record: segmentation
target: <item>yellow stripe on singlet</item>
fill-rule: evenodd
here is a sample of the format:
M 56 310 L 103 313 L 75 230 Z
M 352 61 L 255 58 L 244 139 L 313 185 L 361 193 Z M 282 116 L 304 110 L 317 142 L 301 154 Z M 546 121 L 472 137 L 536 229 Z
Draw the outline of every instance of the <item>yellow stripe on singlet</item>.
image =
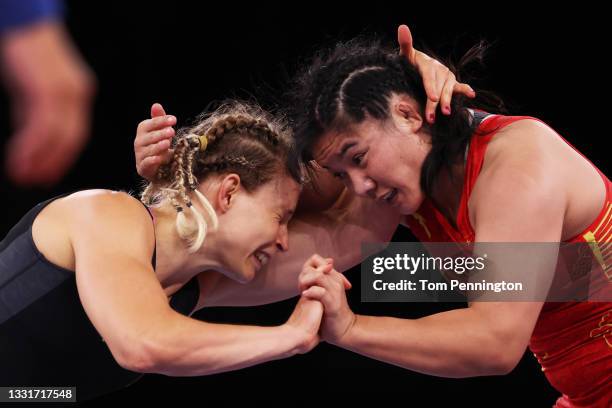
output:
M 583 236 L 584 240 L 589 244 L 596 259 L 601 266 L 607 278 L 612 282 L 612 245 L 609 245 L 612 240 L 612 202 L 607 202 L 605 215 L 597 226 L 593 231 L 587 231 Z
M 610 215 L 611 215 L 612 206 L 612 202 L 608 202 L 606 206 L 606 212 L 604 216 L 601 221 L 593 232 L 595 234 L 597 234 L 600 228 L 605 225 L 604 230 L 606 226 L 607 227 L 610 222 L 612 218 Z

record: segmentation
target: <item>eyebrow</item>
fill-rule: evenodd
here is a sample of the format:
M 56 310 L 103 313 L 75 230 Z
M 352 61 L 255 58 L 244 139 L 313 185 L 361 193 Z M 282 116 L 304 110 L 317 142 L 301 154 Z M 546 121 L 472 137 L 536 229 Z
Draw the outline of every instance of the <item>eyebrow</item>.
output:
M 348 150 L 358 144 L 357 143 L 357 142 L 352 141 L 354 142 L 347 142 L 343 145 L 339 154 L 340 158 L 342 159 Z M 326 166 L 320 166 L 329 171 L 330 169 Z
M 340 153 L 340 157 L 343 158 L 344 154 L 352 147 L 358 144 L 356 143 L 358 142 L 348 142 L 343 145 L 343 146 Z

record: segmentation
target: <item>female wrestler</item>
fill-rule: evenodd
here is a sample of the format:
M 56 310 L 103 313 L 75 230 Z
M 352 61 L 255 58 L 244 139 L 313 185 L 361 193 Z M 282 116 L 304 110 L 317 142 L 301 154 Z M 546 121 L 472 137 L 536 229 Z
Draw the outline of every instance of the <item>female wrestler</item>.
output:
M 0 243 L 0 382 L 5 386 L 76 386 L 78 400 L 88 399 L 131 384 L 144 372 L 180 376 L 196 376 L 236 369 L 309 351 L 317 344 L 322 307 L 318 301 L 300 300 L 286 324 L 276 327 L 211 324 L 189 318 L 199 299 L 197 276 L 202 270 L 214 270 L 239 283 L 250 281 L 269 260 L 288 249 L 287 225 L 297 203 L 302 175 L 299 159 L 292 153 L 286 126 L 253 106 L 235 103 L 224 107 L 178 135 L 172 159 L 142 194 L 149 208 L 126 193 L 104 190 L 86 190 L 44 201 L 28 212 Z M 304 267 L 331 269 L 331 262 L 314 255 Z
M 375 237 L 388 239 L 400 220 L 422 241 L 493 242 L 589 242 L 593 249 L 608 257 L 612 217 L 610 180 L 545 124 L 535 118 L 473 114 L 461 98 L 455 100 L 433 126 L 424 119 L 425 93 L 418 73 L 398 57 L 376 45 L 343 44 L 312 65 L 300 79 L 297 93 L 304 108 L 295 133 L 307 159 L 313 158 L 347 185 L 329 212 L 296 215 L 289 230 L 289 242 L 300 242 L 307 233 L 313 238 L 308 250 L 334 257 L 336 269 L 343 270 L 359 262 L 359 243 Z M 300 287 L 306 296 L 319 300 L 325 305 L 322 338 L 337 345 L 377 359 L 427 374 L 456 377 L 503 374 L 513 369 L 529 344 L 552 384 L 565 395 L 558 400 L 558 406 L 608 407 L 612 394 L 609 381 L 612 364 L 610 333 L 610 303 L 572 302 L 557 303 L 531 302 L 472 302 L 468 308 L 445 312 L 414 320 L 354 315 L 348 307 L 339 273 L 308 272 L 300 276 Z M 230 291 L 232 284 L 226 279 L 215 286 L 221 296 L 210 300 L 225 304 L 262 303 L 278 299 L 275 294 L 295 295 L 295 291 L 278 271 L 306 256 L 295 246 L 242 291 Z M 555 264 L 540 265 L 542 275 L 552 275 Z M 143 134 L 137 136 L 137 145 L 147 139 Z M 605 257 L 598 273 L 605 272 Z
M 528 344 L 540 362 L 549 381 L 563 394 L 558 406 L 609 407 L 612 400 L 612 343 L 610 339 L 612 271 L 608 271 L 612 197 L 610 180 L 546 124 L 532 117 L 493 115 L 469 110 L 461 97 L 453 101 L 450 115 L 429 126 L 423 118 L 425 96 L 418 73 L 401 59 L 375 42 L 342 44 L 314 63 L 299 79 L 296 94 L 302 103 L 295 135 L 307 159 L 312 159 L 335 175 L 355 194 L 387 203 L 390 211 L 397 211 L 420 241 L 445 242 L 588 242 L 598 262 L 592 272 L 593 278 L 606 283 L 600 288 L 606 302 L 471 302 L 468 308 L 441 313 L 415 320 L 354 315 L 347 306 L 344 291 L 337 288 L 338 275 L 306 272 L 300 279 L 304 294 L 325 304 L 322 338 L 350 350 L 422 373 L 455 377 L 502 374 L 513 370 Z M 552 282 L 557 258 L 539 261 L 537 272 Z

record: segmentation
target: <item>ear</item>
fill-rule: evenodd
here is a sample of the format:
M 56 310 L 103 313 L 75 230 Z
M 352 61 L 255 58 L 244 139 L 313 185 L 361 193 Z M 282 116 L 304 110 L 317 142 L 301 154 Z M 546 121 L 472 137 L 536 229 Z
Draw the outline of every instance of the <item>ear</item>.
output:
M 394 117 L 402 127 L 406 129 L 412 133 L 416 133 L 422 129 L 424 123 L 421 111 L 422 110 L 416 101 L 412 98 L 406 95 L 396 95 L 392 100 L 392 112 Z
M 217 207 L 222 214 L 228 211 L 234 203 L 237 193 L 241 187 L 241 181 L 239 175 L 233 173 L 225 175 L 220 181 L 219 188 L 217 194 Z

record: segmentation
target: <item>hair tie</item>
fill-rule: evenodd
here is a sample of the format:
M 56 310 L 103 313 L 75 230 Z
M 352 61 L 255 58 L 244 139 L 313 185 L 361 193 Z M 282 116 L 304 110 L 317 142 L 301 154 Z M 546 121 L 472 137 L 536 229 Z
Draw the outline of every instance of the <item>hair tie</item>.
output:
M 199 146 L 199 150 L 201 151 L 205 151 L 207 147 L 208 143 L 208 140 L 206 135 L 200 135 L 202 136 L 198 136 Z

